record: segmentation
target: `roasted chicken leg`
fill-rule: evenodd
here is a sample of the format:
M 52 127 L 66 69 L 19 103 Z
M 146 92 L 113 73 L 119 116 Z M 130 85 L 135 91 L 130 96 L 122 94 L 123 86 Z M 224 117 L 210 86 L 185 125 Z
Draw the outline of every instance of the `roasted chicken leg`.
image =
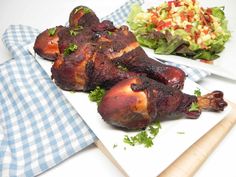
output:
M 98 107 L 98 111 L 106 122 L 119 127 L 130 129 L 140 129 L 144 128 L 155 120 L 171 115 L 183 115 L 190 118 L 197 118 L 201 113 L 202 109 L 214 111 L 222 111 L 227 104 L 223 99 L 223 93 L 219 91 L 213 92 L 204 96 L 198 97 L 186 94 L 180 91 L 184 84 L 185 74 L 181 69 L 163 64 L 148 57 L 144 50 L 141 48 L 132 32 L 129 31 L 127 26 L 123 26 L 116 28 L 111 21 L 106 20 L 101 22 L 93 11 L 87 7 L 81 6 L 77 6 L 70 14 L 69 23 L 69 27 L 57 26 L 58 27 L 48 29 L 37 36 L 34 46 L 35 53 L 48 60 L 54 61 L 51 70 L 54 81 L 61 89 L 77 91 L 89 91 L 98 86 L 108 89 L 106 93 Z M 198 104 L 198 109 L 193 110 L 189 108 L 194 104 Z
M 214 111 L 222 111 L 227 104 L 223 99 L 223 95 L 221 91 L 216 91 L 201 97 L 190 95 L 183 93 L 179 90 L 165 85 L 154 80 L 150 79 L 146 77 L 136 77 L 121 81 L 110 89 L 105 95 L 100 103 L 98 107 L 98 111 L 103 119 L 110 124 L 115 126 L 124 128 L 129 129 L 140 129 L 144 128 L 151 123 L 156 120 L 168 116 L 174 116 L 181 115 L 185 116 L 189 118 L 196 118 L 200 116 L 202 109 L 206 109 Z M 198 105 L 200 109 L 192 111 L 190 108 L 193 103 Z
M 114 27 L 113 23 L 107 20 L 100 23 L 94 12 L 90 9 L 83 6 L 79 6 L 72 11 L 70 15 L 70 27 L 55 27 L 56 31 L 53 35 L 49 33 L 49 29 L 41 33 L 36 39 L 34 47 L 36 53 L 41 56 L 47 59 L 52 60 L 56 59 L 57 64 L 53 65 L 52 72 L 52 77 L 55 81 L 62 89 L 71 90 L 78 90 L 78 88 L 84 88 L 81 90 L 86 91 L 83 85 L 75 89 L 74 85 L 79 85 L 84 78 L 83 83 L 90 83 L 90 80 L 86 80 L 88 77 L 85 69 L 79 70 L 84 67 L 87 63 L 91 59 L 97 58 L 99 52 L 99 61 L 103 60 L 105 63 L 109 63 L 105 68 L 112 67 L 108 70 L 113 70 L 113 68 L 121 66 L 129 70 L 127 72 L 127 76 L 132 72 L 143 74 L 153 79 L 175 88 L 181 89 L 183 86 L 185 78 L 185 74 L 181 69 L 161 63 L 148 57 L 142 48 L 141 48 L 132 32 L 129 31 L 127 26 L 122 26 L 119 28 Z M 66 75 L 61 74 L 56 72 L 61 72 L 58 63 L 60 63 L 60 67 L 71 69 L 73 73 L 79 73 L 83 72 L 83 78 L 78 79 L 78 75 L 70 78 Z M 81 57 L 78 63 L 78 56 L 85 56 L 89 59 L 81 63 Z M 65 83 L 66 87 L 63 87 L 63 81 L 67 81 L 70 80 L 70 84 Z M 91 51 L 85 54 L 85 45 L 86 47 L 86 51 Z M 115 82 L 121 80 L 114 78 Z M 71 46 L 74 46 L 73 51 L 71 51 Z M 97 72 L 102 71 L 101 67 Z M 83 67 L 78 65 L 83 64 Z M 88 23 L 85 22 L 87 18 Z M 101 73 L 97 75 L 104 75 Z M 88 49 L 89 46 L 92 49 Z M 75 83 L 79 80 L 79 83 Z M 72 86 L 70 89 L 69 85 Z M 91 16 L 91 18 L 87 17 Z

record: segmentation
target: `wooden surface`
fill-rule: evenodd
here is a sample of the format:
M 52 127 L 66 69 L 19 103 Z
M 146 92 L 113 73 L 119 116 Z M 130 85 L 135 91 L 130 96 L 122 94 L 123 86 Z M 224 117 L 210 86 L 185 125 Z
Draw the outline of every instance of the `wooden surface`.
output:
M 236 104 L 232 103 L 229 104 L 233 107 L 230 113 L 221 121 L 210 130 L 204 135 L 196 142 L 190 147 L 179 157 L 162 172 L 158 177 L 192 177 L 195 173 L 209 156 L 226 135 L 232 128 L 235 125 L 236 121 Z
M 171 164 L 157 177 L 192 177 L 195 173 L 214 150 L 236 123 L 236 104 L 232 103 L 228 103 L 231 105 L 232 109 L 230 113 L 223 119 L 191 146 Z M 99 139 L 96 143 L 95 141 L 96 146 L 108 157 L 117 168 L 120 169 L 124 176 L 128 176 L 127 174 L 118 163 L 112 156 Z

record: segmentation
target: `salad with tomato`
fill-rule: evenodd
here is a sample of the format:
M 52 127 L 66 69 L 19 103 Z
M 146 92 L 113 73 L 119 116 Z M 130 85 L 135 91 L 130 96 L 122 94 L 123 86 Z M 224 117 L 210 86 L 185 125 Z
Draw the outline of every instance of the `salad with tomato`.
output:
M 159 6 L 144 10 L 138 5 L 134 4 L 128 17 L 127 22 L 131 29 L 134 33 L 139 43 L 144 46 L 154 49 L 156 54 L 170 54 L 179 55 L 194 59 L 215 60 L 223 49 L 225 44 L 229 39 L 231 35 L 227 27 L 227 21 L 224 12 L 224 7 L 202 8 L 196 0 L 173 0 L 160 4 Z

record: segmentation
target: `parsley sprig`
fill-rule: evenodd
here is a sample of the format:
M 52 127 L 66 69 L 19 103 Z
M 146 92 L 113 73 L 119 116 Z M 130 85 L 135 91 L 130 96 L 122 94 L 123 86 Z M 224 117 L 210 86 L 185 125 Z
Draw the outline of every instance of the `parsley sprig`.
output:
M 153 141 L 155 137 L 156 137 L 159 132 L 159 131 L 161 128 L 160 122 L 158 121 L 157 120 L 154 124 L 150 125 L 144 130 L 140 132 L 134 136 L 130 136 L 126 135 L 125 136 L 123 140 L 123 142 L 132 146 L 139 145 L 144 145 L 144 147 L 148 148 L 152 146 L 153 146 Z
M 51 36 L 55 35 L 56 31 L 56 27 L 48 29 L 48 33 L 50 37 Z
M 79 32 L 75 30 L 71 29 L 69 31 L 71 36 L 76 36 Z
M 194 95 L 198 97 L 201 96 L 201 92 L 199 88 L 198 87 L 195 91 L 194 89 Z
M 99 104 L 101 102 L 102 98 L 105 94 L 105 89 L 101 88 L 102 87 L 97 86 L 94 90 L 89 93 L 89 97 L 90 101 L 97 102 Z
M 199 109 L 199 106 L 197 102 L 193 102 L 190 107 L 188 111 L 190 112 L 195 111 L 199 111 L 200 107 Z M 201 92 L 199 88 L 198 87 L 195 91 L 194 89 L 194 95 L 198 97 L 201 96 Z
M 91 11 L 92 10 L 87 7 L 79 7 L 75 9 L 74 14 L 75 14 L 81 10 L 83 10 L 83 13 L 86 14 L 90 13 Z
M 190 112 L 195 111 L 199 111 L 199 106 L 197 102 L 192 102 L 192 103 L 188 111 Z
M 83 30 L 83 27 L 79 25 L 78 25 L 72 29 L 69 30 L 70 35 L 72 36 L 76 36 L 79 32 L 81 30 Z
M 64 50 L 64 56 L 67 56 L 74 52 L 76 49 L 77 51 L 78 46 L 76 44 L 72 43 L 70 43 L 68 47 Z
M 117 68 L 123 71 L 128 71 L 128 68 L 124 66 L 120 65 L 118 65 Z

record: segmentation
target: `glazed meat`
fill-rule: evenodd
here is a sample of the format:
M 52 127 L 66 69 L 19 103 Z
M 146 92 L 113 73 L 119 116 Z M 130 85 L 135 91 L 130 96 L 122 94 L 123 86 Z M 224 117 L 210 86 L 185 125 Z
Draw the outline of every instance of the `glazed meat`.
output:
M 78 50 L 72 54 L 66 57 L 60 55 L 54 63 L 51 69 L 52 76 L 56 83 L 59 87 L 65 90 L 82 91 L 88 91 L 92 90 L 96 88 L 96 86 L 101 86 L 105 88 L 109 88 L 118 82 L 124 79 L 130 78 L 139 75 L 133 72 L 124 71 L 120 69 L 111 63 L 111 61 L 105 58 L 106 56 L 96 50 L 96 45 L 95 47 L 91 44 L 87 43 L 80 46 L 80 50 Z
M 98 107 L 98 111 L 104 120 L 112 125 L 128 129 L 142 129 L 157 119 L 169 116 L 178 115 L 183 115 L 190 118 L 197 118 L 201 113 L 202 108 L 212 111 L 222 111 L 227 104 L 223 99 L 223 93 L 219 91 L 213 92 L 204 96 L 198 97 L 180 92 L 180 89 L 184 86 L 185 74 L 181 69 L 161 63 L 148 57 L 148 56 L 140 46 L 132 32 L 130 32 L 127 26 L 115 27 L 112 22 L 107 20 L 100 22 L 95 13 L 90 9 L 84 6 L 77 6 L 70 14 L 69 23 L 69 27 L 60 26 L 48 29 L 39 34 L 35 41 L 34 48 L 35 52 L 42 57 L 48 60 L 54 61 L 51 70 L 52 74 L 52 78 L 59 87 L 64 90 L 77 91 L 89 91 L 95 89 L 98 85 L 108 90 Z M 199 110 L 190 110 L 192 103 L 198 103 Z
M 129 31 L 127 26 L 122 26 L 119 28 L 115 28 L 111 22 L 105 21 L 104 23 L 110 25 L 100 25 L 105 27 L 100 29 L 94 34 L 98 36 L 96 42 L 100 47 L 102 52 L 116 65 L 121 65 L 125 67 L 130 71 L 141 73 L 145 73 L 148 77 L 163 83 L 170 86 L 180 89 L 182 88 L 184 83 L 185 77 L 185 73 L 181 69 L 171 66 L 163 64 L 159 62 L 148 57 L 137 41 L 133 33 Z
M 58 34 L 61 30 L 65 28 L 66 27 L 60 26 L 56 26 L 58 27 L 48 29 L 44 31 L 38 35 L 35 41 L 34 47 L 34 51 L 42 57 L 48 60 L 53 61 L 55 60 L 60 52 L 59 51 L 58 43 L 59 39 Z
M 199 117 L 201 113 L 201 109 L 207 109 L 213 111 L 222 111 L 227 104 L 223 99 L 223 93 L 219 91 L 216 91 L 206 95 L 197 98 L 196 96 L 190 95 L 183 93 L 179 90 L 165 85 L 154 80 L 150 79 L 146 77 L 136 77 L 121 81 L 110 89 L 105 95 L 100 103 L 98 107 L 98 111 L 104 120 L 110 124 L 115 126 L 124 128 L 129 129 L 141 129 L 152 123 L 154 121 L 161 118 L 169 116 L 176 116 L 183 115 L 189 118 L 195 118 Z M 198 103 L 199 107 L 199 110 L 195 111 L 190 110 L 192 103 Z
M 76 27 L 81 26 L 86 27 L 90 27 L 99 23 L 99 20 L 95 13 L 89 8 L 85 6 L 79 6 L 75 8 L 71 11 L 69 18 L 69 23 L 70 27 Z
M 110 76 L 111 81 L 114 76 L 112 84 L 107 84 L 104 86 L 112 85 L 123 78 L 127 78 L 134 75 L 133 71 L 138 74 L 144 75 L 158 81 L 175 88 L 181 89 L 183 86 L 185 78 L 185 74 L 181 69 L 161 63 L 148 57 L 142 48 L 141 48 L 132 32 L 130 32 L 126 26 L 122 26 L 119 28 L 114 27 L 113 23 L 107 20 L 100 23 L 97 18 L 94 12 L 86 7 L 82 6 L 79 6 L 72 11 L 70 15 L 70 27 L 57 28 L 56 32 L 53 36 L 49 36 L 48 31 L 45 31 L 37 37 L 34 47 L 36 53 L 41 56 L 49 60 L 57 60 L 52 68 L 52 77 L 60 88 L 68 90 L 79 90 L 79 88 L 84 91 L 92 89 L 87 83 L 91 83 L 90 76 L 87 75 L 88 73 L 85 66 L 91 66 L 91 59 L 95 57 L 97 61 L 106 63 L 106 71 L 112 71 L 121 72 L 117 67 L 122 67 L 129 71 L 122 71 L 123 76 L 120 78 L 114 75 Z M 77 78 L 80 76 L 74 74 L 70 74 L 71 78 L 66 74 L 62 74 L 65 68 L 70 68 L 70 73 L 84 73 L 82 78 Z M 104 76 L 105 72 L 98 74 L 104 69 L 94 67 L 93 73 L 96 69 L 96 75 L 102 75 Z M 94 83 L 104 83 L 107 81 L 97 81 L 93 79 Z M 85 56 L 84 51 L 85 47 L 87 52 L 86 59 L 81 59 Z M 51 46 L 53 43 L 53 51 Z M 127 77 L 123 77 L 124 73 Z M 81 63 L 83 66 L 79 66 Z M 101 77 L 100 80 L 105 77 Z

